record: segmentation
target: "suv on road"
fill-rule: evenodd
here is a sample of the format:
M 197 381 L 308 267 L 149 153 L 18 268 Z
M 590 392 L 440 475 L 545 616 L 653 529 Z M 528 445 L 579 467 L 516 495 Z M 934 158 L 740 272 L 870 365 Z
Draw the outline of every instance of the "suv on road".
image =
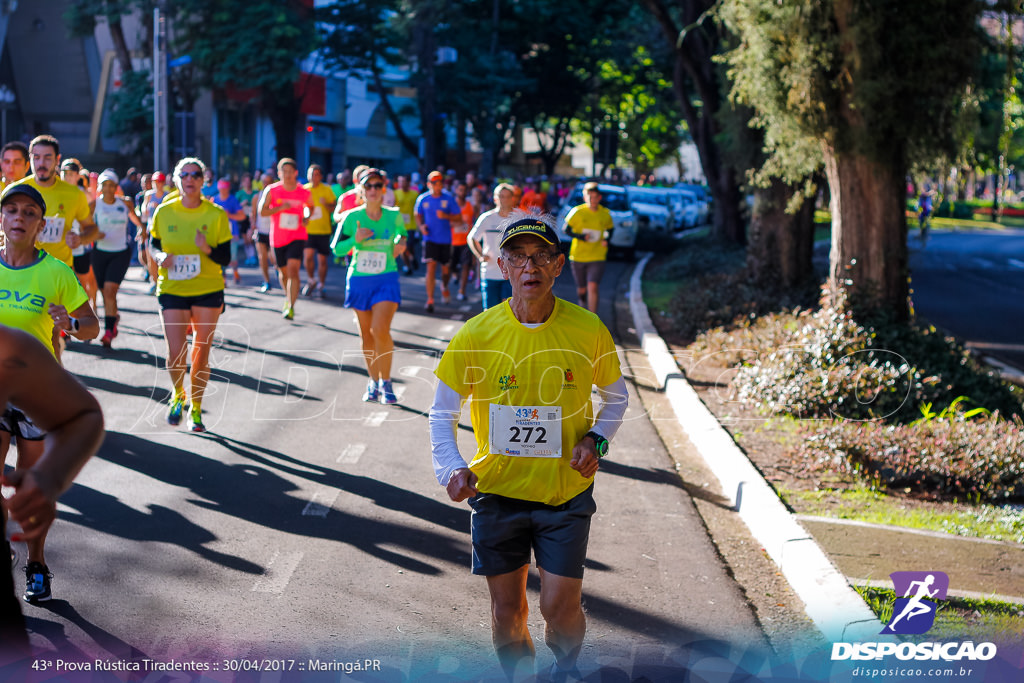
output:
M 626 190 L 622 187 L 613 185 L 599 184 L 599 189 L 602 195 L 601 204 L 610 211 L 614 227 L 609 244 L 609 254 L 621 254 L 626 260 L 635 260 L 638 219 L 631 206 Z M 557 229 L 566 249 L 571 240 L 565 233 L 565 219 L 570 210 L 576 206 L 584 203 L 583 192 L 584 182 L 578 182 L 560 209 L 557 219 Z

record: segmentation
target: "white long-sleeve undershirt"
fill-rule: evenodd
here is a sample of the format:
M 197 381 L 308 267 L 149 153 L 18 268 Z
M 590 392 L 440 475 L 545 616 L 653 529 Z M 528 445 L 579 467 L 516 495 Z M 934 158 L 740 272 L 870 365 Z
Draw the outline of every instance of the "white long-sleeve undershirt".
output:
M 456 431 L 464 397 L 442 381 L 438 381 L 433 403 L 429 412 L 429 424 L 433 464 L 437 480 L 444 487 L 457 469 L 469 467 L 459 452 L 456 437 Z M 600 402 L 594 424 L 590 430 L 611 441 L 620 426 L 628 405 L 628 395 L 624 378 L 620 377 L 617 381 L 603 387 L 598 387 Z

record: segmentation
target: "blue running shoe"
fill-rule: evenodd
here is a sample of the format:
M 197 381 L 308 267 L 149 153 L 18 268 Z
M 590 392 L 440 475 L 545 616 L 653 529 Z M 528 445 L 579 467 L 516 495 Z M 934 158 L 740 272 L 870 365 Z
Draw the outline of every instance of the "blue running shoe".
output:
M 368 380 L 367 389 L 362 398 L 364 402 L 378 403 L 380 396 L 377 383 L 372 380 Z
M 46 565 L 35 561 L 30 561 L 25 568 L 26 580 L 26 590 L 22 598 L 27 602 L 32 603 L 47 601 L 51 599 L 51 587 L 50 580 L 52 576 Z
M 184 401 L 180 398 L 172 398 L 167 416 L 167 423 L 173 426 L 177 426 L 180 424 L 184 410 Z
M 379 385 L 380 399 L 380 403 L 389 405 L 398 403 L 398 398 L 393 390 L 391 381 L 381 380 Z

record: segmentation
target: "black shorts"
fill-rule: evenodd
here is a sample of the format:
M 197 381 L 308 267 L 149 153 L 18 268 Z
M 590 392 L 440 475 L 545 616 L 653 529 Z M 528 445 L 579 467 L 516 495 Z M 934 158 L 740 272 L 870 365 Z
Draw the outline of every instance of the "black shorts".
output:
M 256 233 L 257 241 L 256 239 L 257 244 L 261 244 L 265 245 L 269 247 L 270 245 L 270 235 L 265 233 Z
M 468 245 L 453 245 L 450 264 L 451 270 L 459 270 L 466 264 L 470 263 L 470 260 L 473 255 L 469 249 Z
M 161 310 L 190 310 L 194 307 L 224 309 L 224 290 L 219 290 L 211 293 L 194 296 L 181 296 L 170 294 L 159 294 L 158 300 Z
M 303 253 L 306 246 L 306 240 L 294 240 L 281 247 L 274 247 L 275 256 L 276 262 L 279 267 L 284 268 L 288 260 L 297 260 L 301 262 L 303 258 Z
M 315 250 L 317 254 L 328 256 L 332 255 L 331 245 L 332 235 L 326 234 L 308 234 L 305 248 Z
M 87 275 L 92 264 L 91 255 L 91 251 L 86 251 L 85 253 L 73 256 L 73 264 L 72 264 L 74 272 L 79 275 Z
M 0 430 L 9 433 L 17 439 L 27 441 L 41 441 L 45 439 L 46 433 L 34 424 L 21 410 L 8 403 L 6 408 L 0 416 Z
M 592 486 L 566 503 L 556 506 L 504 497 L 492 494 L 479 494 L 468 501 L 472 508 L 471 525 L 473 552 L 473 574 L 492 576 L 508 573 L 530 563 L 531 547 L 539 567 L 555 575 L 573 578 L 583 578 L 591 519 L 596 509 Z
M 447 266 L 451 262 L 452 244 L 442 244 L 428 241 L 424 241 L 423 248 L 423 255 L 422 259 L 424 263 L 432 262 L 436 262 Z
M 110 252 L 94 249 L 92 253 L 92 267 L 97 283 L 101 289 L 106 282 L 112 282 L 120 285 L 124 279 L 131 262 L 131 250 L 127 249 L 117 252 Z

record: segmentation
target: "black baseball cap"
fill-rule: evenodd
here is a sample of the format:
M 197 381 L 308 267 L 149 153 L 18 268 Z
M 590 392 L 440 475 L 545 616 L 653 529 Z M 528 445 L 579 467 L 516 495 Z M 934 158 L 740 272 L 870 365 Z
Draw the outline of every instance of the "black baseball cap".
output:
M 9 185 L 0 196 L 0 205 L 5 204 L 9 198 L 19 194 L 26 196 L 35 203 L 39 205 L 44 216 L 46 212 L 46 204 L 44 199 L 40 192 L 34 187 L 27 183 L 19 183 L 17 184 Z
M 559 245 L 559 238 L 555 230 L 548 224 L 536 218 L 528 218 L 515 221 L 507 226 L 503 230 L 499 245 L 500 248 L 504 247 L 507 242 L 516 237 L 524 235 L 533 235 L 538 237 L 549 244 L 554 245 Z

